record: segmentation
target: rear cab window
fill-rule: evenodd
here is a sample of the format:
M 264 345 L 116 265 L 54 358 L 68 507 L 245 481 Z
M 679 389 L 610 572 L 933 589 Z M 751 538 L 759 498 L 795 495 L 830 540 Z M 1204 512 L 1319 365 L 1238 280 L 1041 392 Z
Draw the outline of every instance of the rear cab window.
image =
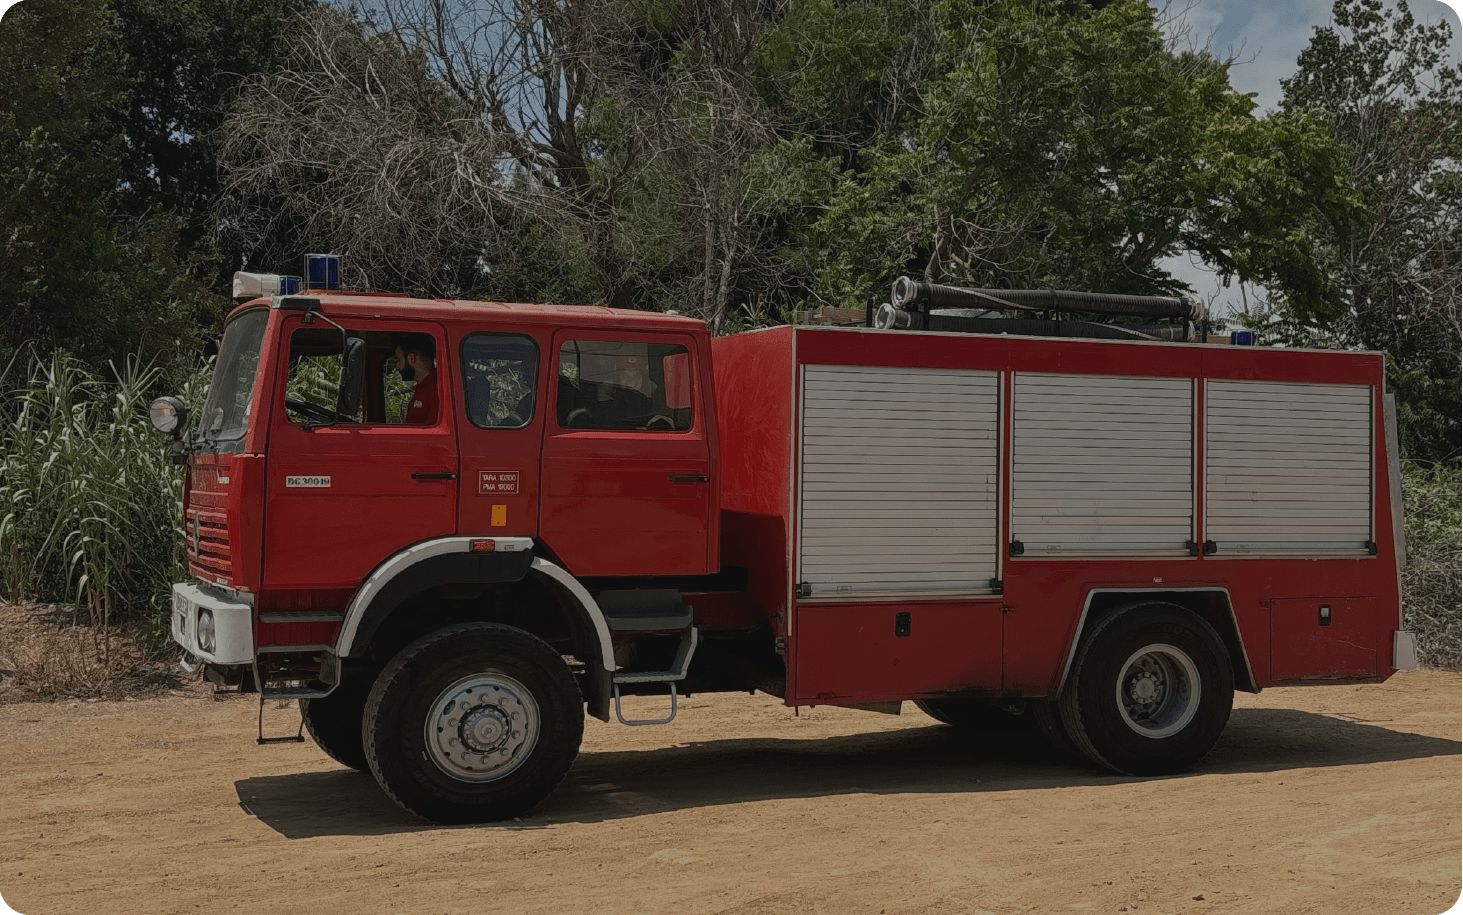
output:
M 660 432 L 687 432 L 694 424 L 690 357 L 686 346 L 673 343 L 573 339 L 562 342 L 558 356 L 556 420 L 561 429 Z

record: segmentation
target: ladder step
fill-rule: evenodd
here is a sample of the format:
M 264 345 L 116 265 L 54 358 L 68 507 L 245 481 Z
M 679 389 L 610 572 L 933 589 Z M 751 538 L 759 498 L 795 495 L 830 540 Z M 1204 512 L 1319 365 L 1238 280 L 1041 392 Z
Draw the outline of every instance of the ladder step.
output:
M 322 689 L 307 687 L 266 687 L 261 692 L 261 697 L 274 699 L 309 698 L 321 698 L 329 695 L 332 689 Z
M 643 589 L 639 590 L 605 591 L 596 596 L 596 600 L 609 628 L 614 631 L 667 632 L 679 631 L 690 627 L 693 621 L 692 609 L 681 602 L 679 591 L 665 589 Z
M 617 684 L 643 683 L 660 682 L 670 683 L 684 679 L 685 671 L 666 670 L 662 671 L 622 673 L 616 673 L 612 681 Z

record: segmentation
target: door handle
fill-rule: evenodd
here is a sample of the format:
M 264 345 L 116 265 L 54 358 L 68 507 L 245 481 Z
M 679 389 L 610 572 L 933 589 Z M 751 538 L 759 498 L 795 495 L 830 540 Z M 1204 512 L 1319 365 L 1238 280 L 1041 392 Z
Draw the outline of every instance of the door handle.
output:
M 668 476 L 669 482 L 678 483 L 693 483 L 700 482 L 702 483 L 709 482 L 709 477 L 705 475 L 686 474 L 682 475 L 673 474 Z
M 410 473 L 413 480 L 425 481 L 455 480 L 458 475 L 454 472 L 442 471 L 419 471 Z

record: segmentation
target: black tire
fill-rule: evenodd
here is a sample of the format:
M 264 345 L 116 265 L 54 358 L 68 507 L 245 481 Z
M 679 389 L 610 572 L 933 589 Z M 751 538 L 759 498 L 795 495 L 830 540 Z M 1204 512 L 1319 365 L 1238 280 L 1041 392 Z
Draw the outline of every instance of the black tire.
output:
M 932 718 L 963 731 L 991 734 L 1008 734 L 1017 733 L 1030 727 L 1032 723 L 1030 714 L 1024 710 L 1019 713 L 1012 713 L 987 700 L 954 698 L 934 698 L 914 701 L 916 706 Z
M 1078 757 L 1082 755 L 1075 745 L 1062 720 L 1056 702 L 1043 698 L 1029 699 L 1030 713 L 1039 732 L 1052 748 L 1065 757 Z
M 1217 742 L 1229 718 L 1233 703 L 1233 679 L 1229 656 L 1222 640 L 1206 620 L 1171 604 L 1147 604 L 1124 610 L 1101 622 L 1080 649 L 1068 684 L 1058 703 L 1062 722 L 1076 747 L 1098 764 L 1131 775 L 1164 775 L 1186 770 L 1205 756 Z
M 366 705 L 374 679 L 366 675 L 359 675 L 345 680 L 327 697 L 300 700 L 300 709 L 305 728 L 318 747 L 334 760 L 352 769 L 365 772 L 369 769 L 364 744 L 363 727 Z
M 399 805 L 427 819 L 444 824 L 502 820 L 523 813 L 547 797 L 562 781 L 577 755 L 584 728 L 583 702 L 573 677 L 560 655 L 546 643 L 523 630 L 496 624 L 476 623 L 451 626 L 425 636 L 398 652 L 376 680 L 368 700 L 365 722 L 365 747 L 370 769 L 383 789 Z

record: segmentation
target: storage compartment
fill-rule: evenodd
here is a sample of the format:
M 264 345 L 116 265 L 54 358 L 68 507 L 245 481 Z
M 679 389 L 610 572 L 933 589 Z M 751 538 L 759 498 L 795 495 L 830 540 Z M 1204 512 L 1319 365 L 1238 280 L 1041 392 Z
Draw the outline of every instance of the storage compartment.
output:
M 1377 673 L 1376 602 L 1375 598 L 1297 598 L 1271 601 L 1272 665 L 1272 680 L 1350 679 L 1375 677 Z
M 1013 435 L 1011 536 L 1025 557 L 1186 556 L 1193 533 L 1193 383 L 1192 379 L 1058 374 L 1015 373 L 1013 381 Z
M 803 701 L 874 700 L 962 690 L 999 690 L 1001 683 L 1001 613 L 999 600 L 974 602 L 875 604 L 799 604 L 797 611 L 797 697 Z
M 990 594 L 997 574 L 999 377 L 995 372 L 806 365 L 803 370 L 800 491 L 799 582 L 806 586 L 805 596 L 836 598 Z

